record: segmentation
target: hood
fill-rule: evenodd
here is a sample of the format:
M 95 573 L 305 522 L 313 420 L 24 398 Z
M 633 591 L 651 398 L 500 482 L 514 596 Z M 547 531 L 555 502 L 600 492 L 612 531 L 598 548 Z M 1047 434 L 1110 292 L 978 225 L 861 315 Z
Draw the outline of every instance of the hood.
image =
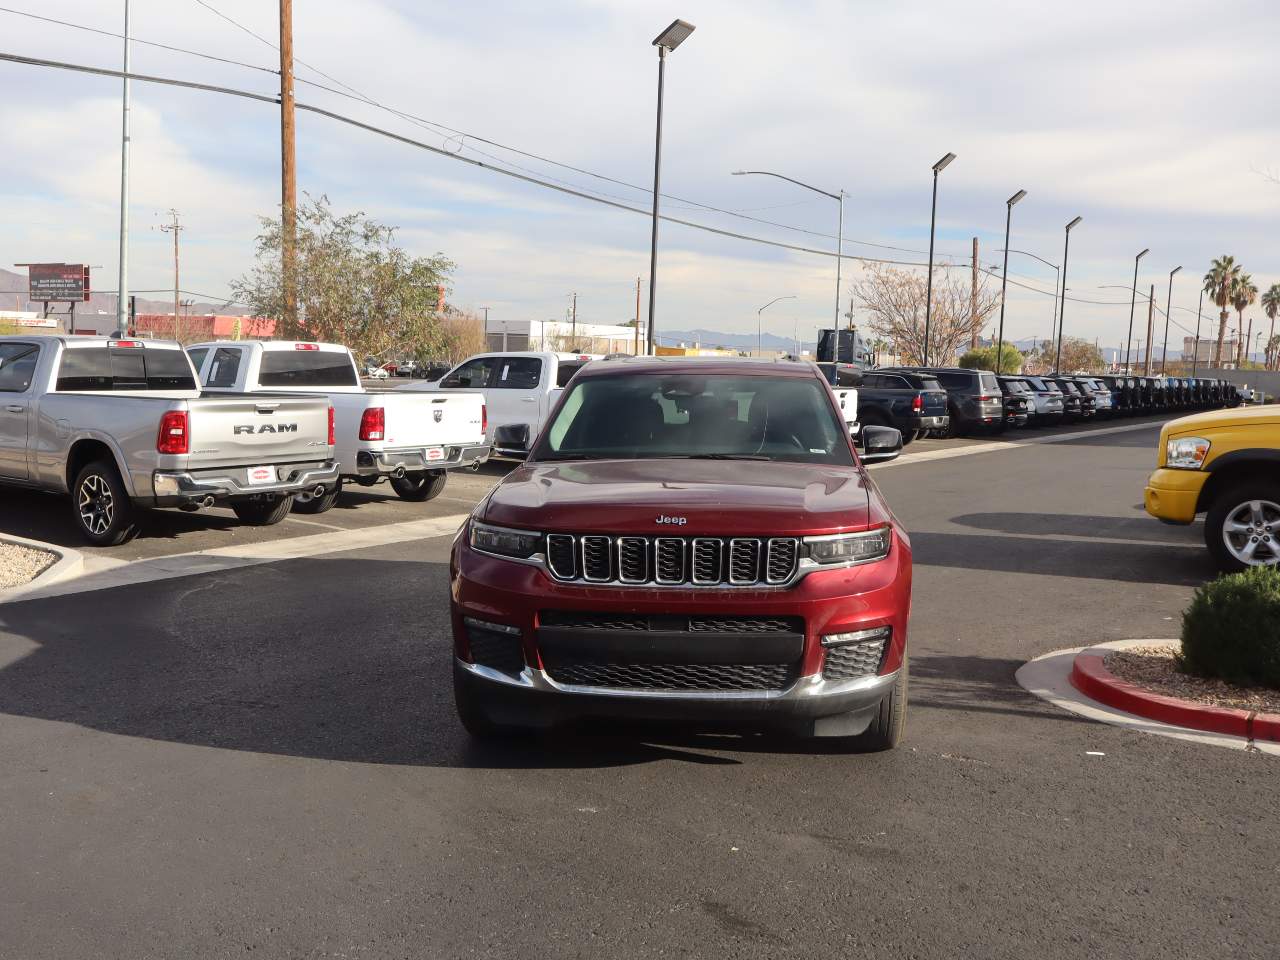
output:
M 654 459 L 529 463 L 519 467 L 494 489 L 486 505 L 483 520 L 501 525 L 545 531 L 689 535 L 800 535 L 856 529 L 889 522 L 888 510 L 869 491 L 870 482 L 859 468 L 773 462 Z
M 1275 405 L 1255 406 L 1208 411 L 1176 419 L 1167 423 L 1163 431 L 1166 436 L 1174 437 L 1192 434 L 1204 430 L 1240 426 L 1247 427 L 1280 424 L 1280 406 Z

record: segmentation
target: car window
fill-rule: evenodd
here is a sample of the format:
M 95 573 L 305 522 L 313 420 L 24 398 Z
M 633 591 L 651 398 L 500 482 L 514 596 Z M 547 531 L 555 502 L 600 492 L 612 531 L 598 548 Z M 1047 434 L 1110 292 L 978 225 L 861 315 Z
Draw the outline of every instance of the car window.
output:
M 138 347 L 101 346 L 63 350 L 55 389 L 59 391 L 93 392 L 119 390 L 193 390 L 196 386 L 189 360 L 184 351 L 177 349 L 146 349 Z
M 210 349 L 209 347 L 197 347 L 188 349 L 187 352 L 192 364 L 198 376 L 200 372 L 204 361 Z
M 995 391 L 999 389 L 995 375 L 991 373 L 981 373 L 979 376 L 979 381 L 983 391 Z
M 37 344 L 9 342 L 0 345 L 0 392 L 24 392 L 30 387 L 39 353 L 39 348 Z
M 576 373 L 586 364 L 583 362 L 562 362 L 558 365 L 556 383 L 557 387 L 565 387 Z
M 881 387 L 889 389 L 911 389 L 911 386 L 904 377 L 889 375 L 882 375 L 877 378 Z
M 311 350 L 268 350 L 263 352 L 258 377 L 260 386 L 291 387 L 314 387 L 359 386 L 359 381 L 350 357 L 346 352 Z
M 542 360 L 535 357 L 505 357 L 499 359 L 496 365 L 496 375 L 492 383 L 493 388 L 527 390 L 534 389 L 538 386 L 541 376 Z
M 605 377 L 588 377 L 575 383 L 534 451 L 534 460 L 673 458 L 711 456 L 844 465 L 853 465 L 845 425 L 837 417 L 826 388 L 818 378 L 685 374 L 638 373 Z
M 488 386 L 491 373 L 497 358 L 491 357 L 481 357 L 466 362 L 441 381 L 440 386 L 444 388 L 483 388 Z
M 206 386 L 224 388 L 236 385 L 242 352 L 241 348 L 232 348 L 220 347 L 214 352 L 209 371 L 204 381 Z
M 970 375 L 952 372 L 941 371 L 936 374 L 937 378 L 944 388 L 961 389 L 971 386 L 972 380 Z

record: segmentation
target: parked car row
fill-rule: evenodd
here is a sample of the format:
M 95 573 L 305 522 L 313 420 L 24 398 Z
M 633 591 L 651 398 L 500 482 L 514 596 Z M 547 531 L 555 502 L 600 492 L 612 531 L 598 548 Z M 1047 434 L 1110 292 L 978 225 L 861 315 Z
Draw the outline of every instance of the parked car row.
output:
M 858 419 L 860 423 L 895 427 L 903 433 L 904 443 L 925 435 L 952 436 L 984 432 L 998 434 L 1009 428 L 1046 426 L 1131 415 L 1149 415 L 1169 412 L 1237 406 L 1250 400 L 1251 391 L 1242 391 L 1229 381 L 1205 378 L 1070 374 L 998 375 L 991 371 L 951 367 L 902 366 L 867 370 L 851 364 L 820 363 L 819 367 L 831 385 L 858 388 Z

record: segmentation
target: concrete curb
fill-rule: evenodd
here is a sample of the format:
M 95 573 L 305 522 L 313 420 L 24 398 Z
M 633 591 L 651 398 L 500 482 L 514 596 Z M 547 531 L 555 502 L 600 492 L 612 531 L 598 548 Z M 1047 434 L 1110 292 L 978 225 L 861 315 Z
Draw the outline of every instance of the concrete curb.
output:
M 1105 667 L 1104 658 L 1107 651 L 1103 646 L 1083 649 L 1075 656 L 1070 677 L 1072 685 L 1083 694 L 1099 702 L 1135 715 L 1176 726 L 1256 740 L 1280 741 L 1280 715 L 1259 713 L 1241 709 L 1210 706 L 1155 693 L 1129 683 L 1110 673 Z
M 84 556 L 81 551 L 40 541 L 7 534 L 0 534 L 0 542 L 9 543 L 52 554 L 57 559 L 29 582 L 16 587 L 0 589 L 0 604 L 24 598 L 27 594 L 47 587 L 52 584 L 77 576 L 84 570 Z

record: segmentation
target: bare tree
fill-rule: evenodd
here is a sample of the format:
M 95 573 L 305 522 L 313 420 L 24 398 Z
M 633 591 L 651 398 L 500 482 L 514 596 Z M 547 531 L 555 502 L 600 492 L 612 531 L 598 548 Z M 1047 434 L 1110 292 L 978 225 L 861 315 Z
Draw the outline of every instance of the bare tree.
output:
M 893 341 L 905 364 L 923 363 L 925 351 L 926 278 L 924 274 L 882 265 L 869 265 L 863 278 L 853 284 L 853 293 L 870 316 L 869 326 L 877 334 Z M 931 364 L 949 364 L 954 362 L 958 349 L 981 331 L 986 321 L 999 304 L 999 290 L 990 289 L 984 278 L 974 296 L 968 279 L 944 266 L 935 266 L 928 352 Z

